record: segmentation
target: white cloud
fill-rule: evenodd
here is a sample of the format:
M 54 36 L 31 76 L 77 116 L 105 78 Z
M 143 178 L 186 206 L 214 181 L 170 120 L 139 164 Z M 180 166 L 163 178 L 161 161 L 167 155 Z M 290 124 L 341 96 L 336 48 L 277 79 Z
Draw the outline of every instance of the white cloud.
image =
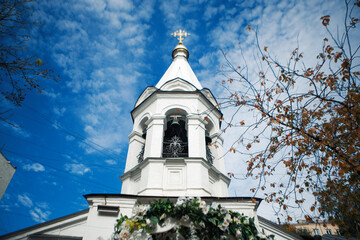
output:
M 32 201 L 26 193 L 25 193 L 21 195 L 18 195 L 18 201 L 24 206 L 29 208 L 33 206 L 33 202 Z
M 118 147 L 120 143 L 128 142 L 127 136 L 129 133 L 121 130 L 131 128 L 131 120 L 128 116 L 122 117 L 130 112 L 138 92 L 138 85 L 141 78 L 138 69 L 146 67 L 143 62 L 148 33 L 150 27 L 147 23 L 151 18 L 154 11 L 154 1 L 145 1 L 138 3 L 135 10 L 132 1 L 126 0 L 119 1 L 115 0 L 103 1 L 79 0 L 70 7 L 68 3 L 60 4 L 52 2 L 43 3 L 39 7 L 39 15 L 46 20 L 42 28 L 50 30 L 56 34 L 47 36 L 47 41 L 39 42 L 40 48 L 48 49 L 52 57 L 63 70 L 64 80 L 63 87 L 71 90 L 74 95 L 81 96 L 66 109 L 59 107 L 54 109 L 55 113 L 60 116 L 66 111 L 67 113 L 76 112 L 82 121 L 88 139 L 106 147 Z M 60 19 L 52 18 L 46 19 L 47 9 L 58 9 L 62 14 Z M 48 93 L 54 97 L 58 97 L 54 94 Z M 116 131 L 121 134 L 116 135 Z
M 27 164 L 23 166 L 23 169 L 27 171 L 31 171 L 40 172 L 45 171 L 45 167 L 39 163 L 35 163 L 31 164 Z
M 108 3 L 108 5 L 109 9 L 114 10 L 125 10 L 127 11 L 132 9 L 133 7 L 133 5 L 131 1 L 123 0 L 109 0 Z
M 53 88 L 47 87 L 43 92 L 44 95 L 49 97 L 53 99 L 55 99 L 60 96 L 60 93 L 59 92 L 55 92 L 55 90 Z
M 74 4 L 74 8 L 78 11 L 85 11 L 85 13 L 87 13 L 89 12 L 93 14 L 96 14 L 96 16 L 101 16 L 103 15 L 105 11 L 104 10 L 106 6 L 106 4 L 104 0 L 83 0 L 79 1 L 76 1 L 76 4 Z
M 34 204 L 32 200 L 29 198 L 28 194 L 25 193 L 21 195 L 18 195 L 18 200 L 21 204 L 22 205 L 28 208 L 30 208 L 34 207 L 33 209 L 29 210 L 29 212 L 33 220 L 39 223 L 48 220 L 48 218 L 51 213 L 48 209 L 49 209 L 49 205 L 45 202 L 36 203 Z
M 225 8 L 225 6 L 224 5 L 216 6 L 206 5 L 206 6 L 203 17 L 206 21 L 214 17 L 220 12 L 222 12 Z
M 66 108 L 64 107 L 55 107 L 53 110 L 55 114 L 59 116 L 63 116 L 63 115 L 66 110 Z
M 109 160 L 105 160 L 106 163 L 110 165 L 114 165 L 118 163 L 114 160 L 110 159 Z
M 71 164 L 65 164 L 65 168 L 67 172 L 68 171 L 73 174 L 82 175 L 91 171 L 91 169 L 87 167 L 83 164 L 79 163 L 75 163 Z
M 31 136 L 31 134 L 23 128 L 21 127 L 16 128 L 12 127 L 12 128 L 15 133 L 16 134 L 18 135 L 26 138 L 30 138 Z
M 43 222 L 48 220 L 48 218 L 51 213 L 50 211 L 41 209 L 42 208 L 36 207 L 28 212 L 30 213 L 30 214 L 33 220 L 39 223 Z
M 61 128 L 61 125 L 58 121 L 54 121 L 52 125 L 52 127 L 53 127 L 58 130 L 59 129 Z
M 79 113 L 84 124 L 85 124 L 84 128 L 89 140 L 108 149 L 113 149 L 118 148 L 120 144 L 128 141 L 127 135 L 130 133 L 131 125 L 132 127 L 131 119 L 128 114 L 131 110 L 135 101 L 136 94 L 133 93 L 137 91 L 136 86 L 139 74 L 135 71 L 133 71 L 133 66 L 127 65 L 125 69 L 116 67 L 100 68 L 91 75 L 91 78 L 83 83 L 89 86 L 93 86 L 91 91 L 85 96 L 86 104 Z M 94 150 L 87 145 L 83 145 L 89 153 L 94 152 Z M 113 81 L 108 81 L 110 75 Z M 129 129 L 128 131 L 124 131 L 124 129 Z
M 40 208 L 46 209 L 50 208 L 49 207 L 48 203 L 44 202 L 38 202 L 40 203 L 36 203 L 36 206 Z
M 11 206 L 8 204 L 1 204 L 0 207 L 3 211 L 8 212 L 12 211 L 11 210 Z
M 66 135 L 65 139 L 68 141 L 71 141 L 75 139 L 76 138 L 70 135 Z
M 9 204 L 7 204 L 5 203 L 11 201 L 10 198 L 11 198 L 10 194 L 6 193 L 4 193 L 4 195 L 2 197 L 2 202 L 4 203 L 0 204 L 0 209 L 4 211 L 9 212 L 11 211 L 11 206 L 13 205 Z

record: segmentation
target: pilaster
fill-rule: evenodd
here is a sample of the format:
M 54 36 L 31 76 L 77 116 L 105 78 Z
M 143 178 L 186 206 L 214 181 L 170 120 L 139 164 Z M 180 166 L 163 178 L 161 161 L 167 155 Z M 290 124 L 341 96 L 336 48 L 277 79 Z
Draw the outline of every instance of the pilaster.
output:
M 194 158 L 198 157 L 201 158 L 206 159 L 205 132 L 204 122 L 202 118 L 200 116 L 194 115 L 188 115 L 187 117 L 188 129 L 188 140 L 189 158 Z
M 137 165 L 138 161 L 137 157 L 140 152 L 142 148 L 145 143 L 145 140 L 139 132 L 135 131 L 134 131 L 128 136 L 129 140 L 129 146 L 128 151 L 126 164 L 125 168 L 125 172 L 126 172 Z
M 162 115 L 156 115 L 151 118 L 145 123 L 148 126 L 145 146 L 144 159 L 149 158 L 158 158 L 162 156 L 163 139 L 164 133 L 164 128 L 165 120 L 166 116 Z

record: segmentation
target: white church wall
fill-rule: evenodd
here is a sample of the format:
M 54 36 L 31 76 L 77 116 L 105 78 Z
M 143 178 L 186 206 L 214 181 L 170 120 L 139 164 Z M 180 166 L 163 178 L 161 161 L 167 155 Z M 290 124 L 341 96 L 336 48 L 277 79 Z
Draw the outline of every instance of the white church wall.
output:
M 164 191 L 168 193 L 169 196 L 177 196 L 179 190 L 180 191 L 185 192 L 187 187 L 187 170 L 184 159 L 173 159 L 171 160 L 166 160 L 164 167 L 165 168 L 164 175 L 165 173 L 164 184 Z
M 144 195 L 157 195 L 162 196 L 163 194 L 163 181 L 164 167 L 164 163 L 162 160 L 158 159 L 148 159 L 148 161 L 147 165 L 143 167 L 144 176 L 141 181 L 141 186 L 139 187 L 143 190 L 139 191 L 139 194 Z
M 220 179 L 217 183 L 218 187 L 217 188 L 218 191 L 216 196 L 228 196 L 228 186 L 230 182 L 230 180 L 225 176 L 221 176 L 220 174 Z
M 0 239 L 9 240 L 26 240 L 30 238 L 28 237 L 35 234 L 39 235 L 40 234 L 47 235 L 60 236 L 83 237 L 85 233 L 86 229 L 86 224 L 88 213 L 87 209 L 83 211 L 79 212 L 63 217 L 43 223 L 11 233 L 5 235 L 0 237 Z
M 116 196 L 99 195 L 94 197 L 88 197 L 87 199 L 89 203 L 89 212 L 87 220 L 86 232 L 83 236 L 83 240 L 92 240 L 100 238 L 105 240 L 109 239 L 110 240 L 114 231 L 114 227 L 118 218 L 122 215 L 126 215 L 130 217 L 133 215 L 132 211 L 137 199 L 135 198 L 128 198 L 124 197 L 120 198 Z M 111 213 L 104 213 L 99 210 L 99 206 L 113 206 L 119 208 L 119 212 Z
M 227 187 L 228 187 L 229 179 L 214 168 L 202 158 L 186 158 L 170 159 L 148 158 L 138 166 L 124 174 L 121 178 L 123 183 L 122 190 L 122 194 L 135 194 L 153 196 L 213 196 L 224 197 L 228 196 Z
M 209 191 L 208 172 L 206 164 L 201 158 L 193 158 L 191 159 L 186 159 L 187 171 L 187 187 L 186 196 L 211 196 L 211 192 Z
M 44 234 L 52 235 L 57 236 L 68 236 L 81 237 L 85 235 L 86 229 L 87 224 L 86 219 L 81 219 L 81 221 L 77 222 L 76 221 L 60 226 L 55 226 L 51 229 L 44 232 Z
M 100 237 L 103 239 L 111 239 L 112 234 L 114 230 L 114 225 L 119 217 L 120 216 L 111 216 L 101 215 L 97 212 L 97 208 L 93 206 L 90 210 L 87 222 L 86 231 L 84 235 L 83 240 L 91 240 L 98 239 L 96 238 Z
M 251 199 L 246 199 L 248 200 L 243 200 L 223 201 L 219 201 L 219 204 L 229 210 L 233 211 L 238 212 L 241 214 L 243 214 L 251 218 L 252 217 L 257 217 L 256 212 L 256 210 L 255 210 L 258 204 L 259 204 L 258 201 L 254 202 L 251 201 Z
M 127 194 L 136 194 L 130 190 L 132 189 L 131 187 L 131 183 L 132 185 L 130 178 L 126 176 L 125 178 L 124 176 L 125 174 L 121 176 L 122 185 L 121 190 L 122 193 Z

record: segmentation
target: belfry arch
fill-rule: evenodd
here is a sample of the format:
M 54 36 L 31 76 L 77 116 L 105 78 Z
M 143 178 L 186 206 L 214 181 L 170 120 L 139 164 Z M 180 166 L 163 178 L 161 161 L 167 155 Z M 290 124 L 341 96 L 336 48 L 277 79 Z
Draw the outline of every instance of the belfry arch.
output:
M 163 152 L 162 156 L 165 158 L 169 158 L 188 157 L 188 143 L 187 120 L 187 113 L 184 109 L 174 108 L 167 111 L 165 115 L 164 135 L 163 140 Z

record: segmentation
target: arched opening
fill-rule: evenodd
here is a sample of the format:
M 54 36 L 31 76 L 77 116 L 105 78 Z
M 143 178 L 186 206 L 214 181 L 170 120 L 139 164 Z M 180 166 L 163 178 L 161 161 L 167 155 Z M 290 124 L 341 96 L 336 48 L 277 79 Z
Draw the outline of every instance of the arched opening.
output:
M 163 157 L 167 158 L 188 157 L 188 141 L 187 130 L 186 115 L 187 115 L 185 111 L 180 109 L 170 109 L 166 114 L 166 122 L 164 130 L 163 147 Z

